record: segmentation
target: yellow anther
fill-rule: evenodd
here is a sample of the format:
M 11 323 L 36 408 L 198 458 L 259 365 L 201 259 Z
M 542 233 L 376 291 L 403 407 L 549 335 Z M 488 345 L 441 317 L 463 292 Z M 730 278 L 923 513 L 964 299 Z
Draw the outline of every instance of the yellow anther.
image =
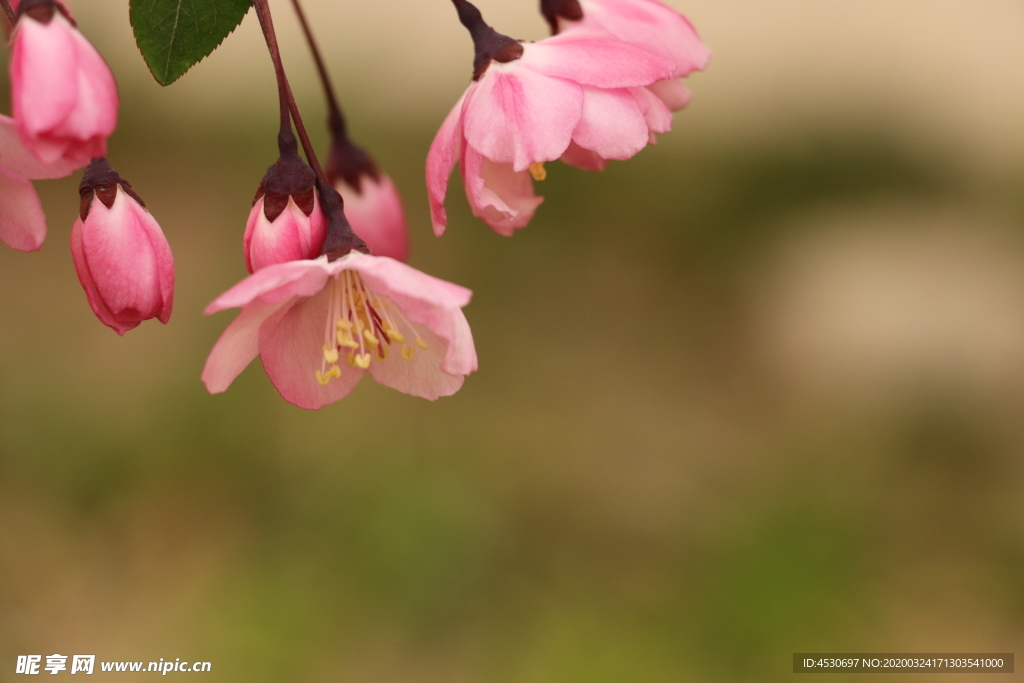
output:
M 368 344 L 375 347 L 379 344 L 379 339 L 368 329 L 363 330 L 363 336 Z
M 371 356 L 368 352 L 363 354 L 359 354 L 355 356 L 355 365 L 363 369 L 367 369 L 369 367 L 371 360 Z
M 325 386 L 330 382 L 330 377 L 326 375 L 319 370 L 318 369 L 315 373 L 316 378 L 318 383 Z
M 543 162 L 537 162 L 529 165 L 529 170 L 531 175 L 535 181 L 542 181 L 546 179 L 547 174 Z
M 346 361 L 349 366 L 355 367 L 355 357 L 353 352 L 349 351 L 346 356 Z
M 408 346 L 404 346 L 401 350 L 401 354 L 403 359 L 407 360 L 407 361 L 412 359 L 414 355 L 415 349 Z
M 374 307 L 379 308 L 386 308 L 388 304 L 385 300 L 378 297 L 374 299 L 373 303 Z
M 323 356 L 325 361 L 330 364 L 336 363 L 339 357 L 339 350 L 336 348 L 331 348 L 324 344 L 323 351 Z
M 343 329 L 346 330 L 351 330 L 352 324 L 348 319 L 341 318 L 336 321 L 336 325 L 339 330 Z
M 343 346 L 349 348 L 358 348 L 359 344 L 354 341 L 349 331 L 347 330 L 339 330 L 336 335 L 337 341 L 339 346 Z
M 421 338 L 417 336 L 415 340 L 415 342 L 421 349 L 426 350 L 429 348 L 426 342 L 421 339 Z
M 388 335 L 391 339 L 399 344 L 406 344 L 406 338 L 401 333 L 396 330 L 388 330 Z
M 328 371 L 326 375 L 329 378 L 337 378 L 341 376 L 341 370 L 339 366 L 335 364 L 332 364 Z

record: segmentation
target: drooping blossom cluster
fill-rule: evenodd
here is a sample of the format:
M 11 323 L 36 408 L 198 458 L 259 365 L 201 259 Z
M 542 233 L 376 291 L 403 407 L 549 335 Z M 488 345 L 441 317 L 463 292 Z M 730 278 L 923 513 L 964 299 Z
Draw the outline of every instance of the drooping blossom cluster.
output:
M 285 73 L 267 0 L 252 0 L 275 67 L 280 103 L 279 156 L 260 181 L 241 240 L 247 277 L 216 299 L 205 312 L 242 309 L 216 342 L 201 376 L 210 393 L 222 393 L 257 355 L 271 383 L 287 402 L 315 410 L 346 396 L 366 372 L 383 385 L 430 400 L 456 393 L 478 365 L 472 334 L 462 309 L 471 301 L 471 291 L 409 267 L 408 219 L 394 182 L 349 135 L 348 127 L 300 3 L 293 0 L 325 89 L 331 143 L 323 168 L 314 152 Z M 533 187 L 547 175 L 546 163 L 556 161 L 598 172 L 611 160 L 629 159 L 672 127 L 672 112 L 685 106 L 691 96 L 678 80 L 707 65 L 709 53 L 686 18 L 656 0 L 540 0 L 553 36 L 536 42 L 517 41 L 492 29 L 468 0 L 452 0 L 461 23 L 469 30 L 474 48 L 472 82 L 440 127 L 426 158 L 426 181 L 431 222 L 438 237 L 449 223 L 444 205 L 450 173 L 458 164 L 472 214 L 504 236 L 529 224 L 542 200 Z M 116 127 L 119 102 L 116 84 L 108 65 L 78 30 L 67 8 L 57 0 L 0 1 L 13 24 L 11 69 L 13 118 L 0 116 L 0 240 L 21 251 L 38 249 L 46 236 L 46 222 L 31 180 L 63 177 L 87 165 L 80 187 L 81 213 L 71 232 L 73 263 L 91 308 L 102 322 L 122 335 L 150 317 L 167 323 L 173 303 L 174 263 L 166 238 L 139 196 L 106 160 L 106 141 Z
M 174 267 L 170 248 L 160 228 L 139 197 L 106 161 L 107 139 L 116 128 L 120 100 L 112 72 L 98 52 L 79 31 L 67 7 L 54 0 L 20 0 L 12 30 L 10 67 L 13 117 L 0 117 L 0 240 L 20 251 L 34 251 L 41 247 L 48 231 L 40 202 L 30 181 L 65 177 L 88 165 L 81 184 L 81 214 L 71 230 L 71 248 L 74 265 L 91 309 L 101 321 L 122 335 L 150 317 L 167 323 L 173 303 Z

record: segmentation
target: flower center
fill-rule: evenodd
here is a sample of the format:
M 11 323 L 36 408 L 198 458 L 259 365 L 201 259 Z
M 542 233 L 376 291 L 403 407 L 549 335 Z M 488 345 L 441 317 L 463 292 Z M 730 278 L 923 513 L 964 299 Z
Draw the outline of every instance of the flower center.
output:
M 414 344 L 424 350 L 429 347 L 399 308 L 383 297 L 372 295 L 357 272 L 345 269 L 328 284 L 328 302 L 321 368 L 315 372 L 317 383 L 327 385 L 332 379 L 342 376 L 338 362 L 344 352 L 348 366 L 367 370 L 373 361 L 382 362 L 388 358 L 390 344 L 400 345 L 400 356 L 407 361 L 413 360 L 416 348 L 406 340 L 411 336 Z

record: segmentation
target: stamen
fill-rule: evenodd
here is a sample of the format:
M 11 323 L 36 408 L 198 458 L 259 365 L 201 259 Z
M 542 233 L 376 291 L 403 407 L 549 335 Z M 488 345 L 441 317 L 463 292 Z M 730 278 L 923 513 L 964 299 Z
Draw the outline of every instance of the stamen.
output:
M 412 359 L 416 350 L 412 347 L 408 346 L 403 346 L 401 350 L 401 355 L 404 360 L 408 361 Z
M 430 347 L 425 343 L 418 335 L 415 340 L 415 342 L 421 349 L 426 350 Z
M 372 356 L 368 353 L 361 353 L 363 354 L 356 355 L 354 361 L 355 365 L 363 369 L 368 369 L 371 362 Z
M 329 347 L 325 344 L 323 348 L 323 354 L 325 362 L 329 364 L 333 364 L 336 363 L 339 357 L 339 349 L 336 347 Z
M 547 173 L 543 162 L 536 162 L 529 165 L 529 170 L 531 175 L 535 181 L 542 181 L 546 179 Z

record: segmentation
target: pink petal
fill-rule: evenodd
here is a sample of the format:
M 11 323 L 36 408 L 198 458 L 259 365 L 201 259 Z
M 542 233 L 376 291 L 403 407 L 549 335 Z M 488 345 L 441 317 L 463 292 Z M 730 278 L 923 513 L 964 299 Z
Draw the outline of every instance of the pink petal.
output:
M 672 111 L 677 111 L 683 109 L 689 102 L 691 98 L 691 94 L 689 90 L 682 85 L 682 83 L 674 79 L 669 79 L 652 84 L 648 89 L 656 96 Z
M 685 76 L 695 70 L 702 70 L 707 66 L 711 53 L 702 42 L 693 26 L 683 15 L 655 0 L 581 0 L 585 18 L 578 24 L 582 27 L 600 28 L 627 42 L 642 45 L 670 59 L 675 65 L 675 77 Z
M 532 218 L 537 208 L 543 201 L 543 197 L 535 197 L 532 179 L 528 171 L 514 171 L 512 165 L 494 163 L 467 145 L 462 163 L 462 174 L 464 186 L 473 214 L 502 235 L 511 236 L 515 230 L 526 226 Z
M 119 189 L 110 210 L 98 198 L 93 201 L 89 213 L 80 230 L 79 238 L 84 263 L 103 308 L 112 315 L 114 325 L 97 310 L 97 315 L 106 323 L 121 333 L 136 326 L 143 320 L 156 317 L 166 324 L 172 311 L 174 277 L 173 258 L 165 238 L 154 218 L 133 199 Z
M 322 245 L 324 226 L 318 203 L 314 202 L 314 211 L 310 216 L 306 216 L 290 197 L 286 207 L 272 223 L 266 217 L 262 198 L 254 205 L 249 217 L 243 241 L 247 268 L 252 272 L 275 264 L 306 259 L 314 257 L 312 246 L 313 239 L 311 234 L 315 228 L 313 221 L 315 216 L 320 230 L 318 247 Z
M 516 171 L 523 171 L 532 163 L 557 159 L 568 145 L 582 112 L 583 96 L 579 84 L 543 75 L 522 67 L 517 61 L 506 64 L 492 63 L 476 86 L 469 91 L 464 113 L 463 126 L 466 143 L 496 163 L 511 164 Z
M 649 132 L 646 120 L 635 97 L 626 89 L 601 89 L 585 87 L 583 116 L 572 138 L 582 148 L 592 150 L 605 159 L 629 159 L 648 144 Z
M 0 166 L 0 220 L 0 240 L 12 248 L 21 251 L 35 251 L 40 248 L 45 238 L 47 229 L 45 218 L 39 198 L 30 182 Z
M 73 226 L 71 236 L 71 251 L 76 272 L 87 298 L 90 307 L 99 320 L 116 331 L 121 335 L 139 325 L 141 320 L 131 323 L 119 322 L 103 300 L 102 295 L 98 289 L 84 253 L 82 235 L 84 222 L 79 217 Z
M 75 31 L 63 17 L 57 13 L 48 25 L 44 25 L 25 15 L 19 21 L 15 30 L 11 63 L 12 81 L 12 100 L 14 116 L 26 136 L 33 138 L 61 124 L 70 113 L 78 99 L 78 52 L 73 35 Z
M 25 145 L 20 136 L 14 119 L 0 114 L 0 163 L 15 174 L 28 179 L 52 179 L 66 177 L 84 165 L 61 158 L 51 164 L 41 163 Z
M 522 69 L 583 84 L 607 88 L 642 86 L 674 76 L 674 64 L 664 57 L 643 47 L 618 40 L 607 34 L 579 29 L 574 31 L 567 31 L 535 43 L 525 44 L 523 57 L 516 62 Z
M 255 301 L 244 308 L 240 314 L 228 325 L 214 346 L 206 362 L 201 378 L 210 393 L 220 393 L 226 390 L 233 381 L 258 354 L 259 327 L 274 315 L 282 316 L 298 299 L 292 299 L 285 302 L 273 305 Z
M 392 348 L 386 359 L 380 360 L 376 355 L 368 370 L 378 383 L 407 394 L 435 401 L 439 397 L 452 395 L 460 389 L 468 372 L 451 374 L 441 369 L 450 343 L 435 335 L 428 329 L 420 327 L 416 331 L 429 348 L 425 350 L 415 346 L 413 359 L 405 360 L 397 348 Z
M 663 101 L 652 90 L 650 86 L 646 88 L 631 88 L 630 92 L 636 100 L 645 118 L 646 123 L 652 134 L 660 134 L 670 132 L 673 120 L 672 113 Z
M 608 162 L 597 153 L 581 147 L 573 141 L 559 160 L 565 163 L 587 171 L 603 171 Z
M 326 385 L 320 385 L 314 373 L 321 369 L 323 360 L 322 350 L 325 339 L 325 324 L 328 320 L 328 293 L 324 290 L 311 298 L 294 305 L 275 323 L 269 321 L 260 327 L 259 340 L 259 354 L 266 373 L 277 390 L 286 401 L 301 408 L 315 410 L 346 397 L 362 377 L 363 371 L 350 367 L 343 360 L 339 365 L 343 374 Z
M 426 162 L 426 181 L 433 228 L 436 236 L 443 234 L 447 221 L 444 201 L 451 172 L 459 156 L 462 134 L 461 128 L 463 107 L 466 97 L 464 93 L 443 122 L 431 145 Z
M 413 323 L 429 330 L 447 344 L 442 370 L 451 374 L 467 374 L 477 368 L 477 359 L 471 333 L 461 308 L 468 304 L 472 294 L 470 290 L 455 284 L 435 278 L 394 260 L 365 255 L 349 259 L 347 267 L 360 273 L 367 287 L 371 292 L 388 298 Z
M 322 257 L 315 260 L 294 261 L 269 266 L 252 274 L 220 296 L 205 309 L 206 315 L 230 308 L 246 306 L 256 299 L 269 304 L 281 303 L 295 296 L 311 297 L 324 288 L 329 272 L 326 258 Z
M 386 256 L 405 262 L 409 251 L 407 221 L 401 200 L 391 178 L 382 173 L 378 181 L 367 175 L 363 175 L 359 192 L 340 179 L 336 181 L 335 187 L 342 195 L 344 202 L 344 212 L 356 234 L 366 242 L 372 254 L 379 256 Z

